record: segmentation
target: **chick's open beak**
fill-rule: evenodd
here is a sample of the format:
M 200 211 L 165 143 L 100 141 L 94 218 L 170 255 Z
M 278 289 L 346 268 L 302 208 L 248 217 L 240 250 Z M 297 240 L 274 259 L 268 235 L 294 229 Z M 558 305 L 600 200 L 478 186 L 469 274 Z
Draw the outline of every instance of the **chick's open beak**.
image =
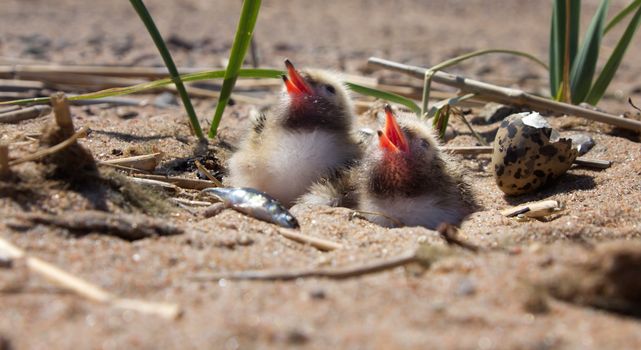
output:
M 401 151 L 406 153 L 409 152 L 409 146 L 406 137 L 398 124 L 390 106 L 386 105 L 385 109 L 386 119 L 384 130 L 378 132 L 380 147 L 384 150 L 390 152 L 397 152 Z
M 282 76 L 287 90 L 290 95 L 312 94 L 312 89 L 302 76 L 298 72 L 294 67 L 292 63 L 288 59 L 284 61 L 288 72 L 288 76 Z

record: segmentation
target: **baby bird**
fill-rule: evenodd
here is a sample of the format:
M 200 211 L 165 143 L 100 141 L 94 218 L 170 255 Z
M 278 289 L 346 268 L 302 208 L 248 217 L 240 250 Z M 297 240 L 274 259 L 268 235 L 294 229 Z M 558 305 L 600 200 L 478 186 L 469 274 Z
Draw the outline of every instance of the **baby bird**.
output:
M 384 215 L 365 215 L 369 220 L 383 226 L 394 226 L 394 222 L 398 221 L 407 226 L 422 226 L 434 230 L 441 222 L 457 225 L 476 208 L 470 188 L 463 180 L 462 173 L 449 157 L 441 151 L 431 128 L 412 117 L 402 116 L 397 119 L 389 105 L 385 107 L 386 119 L 384 130 L 378 132 L 378 139 L 373 138 L 367 147 L 363 159 L 352 175 L 358 195 L 358 209 L 366 212 L 379 213 Z
M 287 207 L 291 206 L 316 181 L 331 175 L 360 157 L 360 150 L 356 141 L 351 132 L 354 117 L 348 91 L 340 81 L 332 75 L 322 71 L 311 70 L 297 71 L 289 60 L 285 60 L 288 75 L 283 76 L 285 87 L 278 104 L 267 115 L 263 115 L 253 121 L 253 128 L 244 140 L 236 153 L 230 158 L 228 182 L 233 186 L 254 188 L 267 193 L 274 197 Z

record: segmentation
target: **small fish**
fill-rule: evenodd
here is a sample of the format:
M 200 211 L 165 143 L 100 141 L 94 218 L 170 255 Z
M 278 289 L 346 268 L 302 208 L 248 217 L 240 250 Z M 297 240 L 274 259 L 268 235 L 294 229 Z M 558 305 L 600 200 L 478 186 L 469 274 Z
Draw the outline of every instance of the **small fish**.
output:
M 272 197 L 265 193 L 252 188 L 226 188 L 219 187 L 205 189 L 200 193 L 205 193 L 213 196 L 219 199 L 225 206 L 260 220 L 273 223 L 288 228 L 299 228 L 298 221 L 282 204 Z

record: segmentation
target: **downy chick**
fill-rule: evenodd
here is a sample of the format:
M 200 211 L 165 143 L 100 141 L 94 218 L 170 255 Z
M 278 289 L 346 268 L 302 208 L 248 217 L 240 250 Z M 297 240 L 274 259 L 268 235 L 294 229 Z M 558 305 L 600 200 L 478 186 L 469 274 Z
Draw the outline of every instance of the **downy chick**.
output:
M 383 226 L 394 226 L 394 219 L 408 226 L 423 226 L 433 230 L 442 222 L 459 225 L 466 216 L 473 212 L 476 206 L 470 188 L 463 180 L 462 172 L 448 156 L 441 151 L 431 128 L 418 120 L 409 116 L 401 116 L 397 119 L 389 105 L 385 107 L 386 119 L 384 130 L 378 132 L 378 138 L 373 138 L 366 150 L 360 165 L 353 174 L 359 201 L 358 208 L 365 212 L 379 213 L 384 215 L 365 215 L 369 220 Z
M 231 157 L 229 165 L 229 183 L 233 186 L 254 188 L 268 193 L 289 207 L 316 181 L 331 174 L 352 162 L 360 156 L 360 150 L 351 133 L 354 118 L 348 91 L 340 81 L 332 75 L 322 71 L 308 70 L 298 72 L 289 60 L 285 60 L 288 75 L 283 77 L 285 87 L 278 105 L 269 112 L 253 121 L 254 126 L 236 153 Z

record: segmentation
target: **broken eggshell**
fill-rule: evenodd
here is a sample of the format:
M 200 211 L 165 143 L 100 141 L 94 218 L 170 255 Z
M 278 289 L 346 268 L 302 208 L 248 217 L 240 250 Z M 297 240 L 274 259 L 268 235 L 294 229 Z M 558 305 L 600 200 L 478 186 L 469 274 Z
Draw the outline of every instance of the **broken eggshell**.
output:
M 500 124 L 494 143 L 492 160 L 495 180 L 499 188 L 508 195 L 518 195 L 533 191 L 563 174 L 570 168 L 577 155 L 577 151 L 572 146 L 572 140 L 557 137 L 547 121 L 539 114 L 535 112 L 526 112 L 511 115 Z

